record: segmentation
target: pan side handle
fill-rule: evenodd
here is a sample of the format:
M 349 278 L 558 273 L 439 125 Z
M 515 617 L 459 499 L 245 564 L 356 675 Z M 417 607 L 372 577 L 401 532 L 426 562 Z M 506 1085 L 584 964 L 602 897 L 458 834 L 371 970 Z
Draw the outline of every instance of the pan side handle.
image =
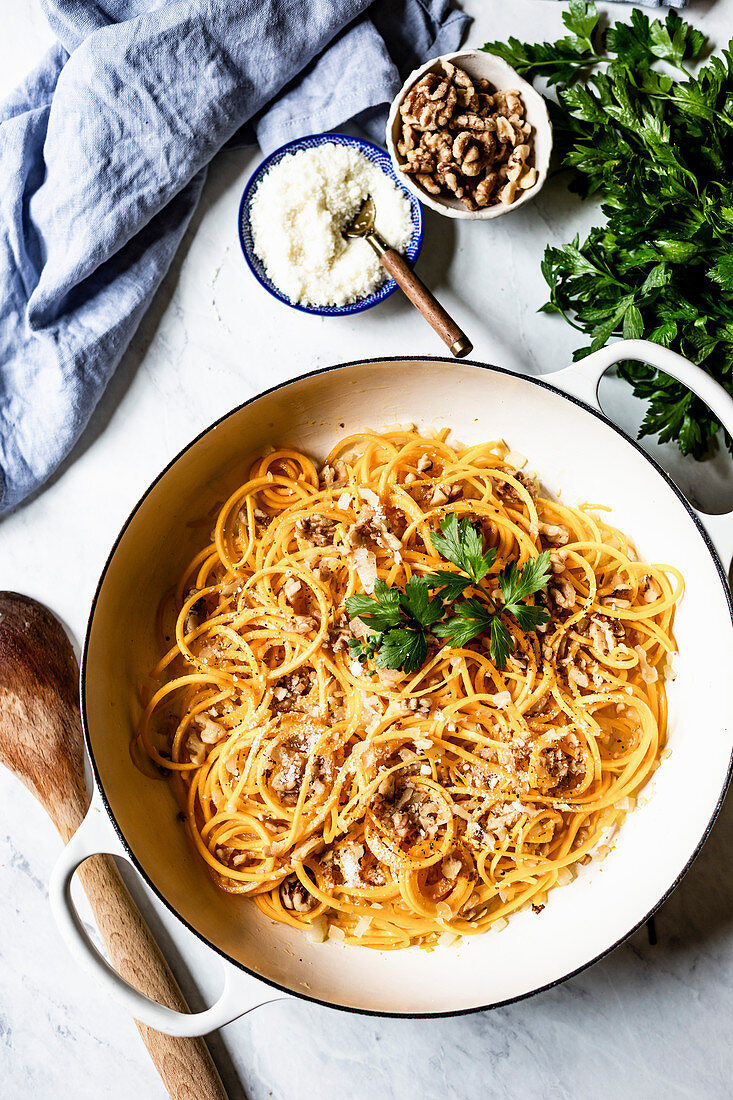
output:
M 76 870 L 90 855 L 105 854 L 130 860 L 96 794 L 84 821 L 62 852 L 54 866 L 49 884 L 49 897 L 53 916 L 63 940 L 80 965 L 91 971 L 108 995 L 125 1008 L 137 1020 L 165 1034 L 182 1037 L 205 1035 L 240 1017 L 255 1008 L 288 995 L 271 988 L 229 963 L 223 962 L 225 978 L 223 991 L 214 1005 L 204 1011 L 187 1014 L 160 1004 L 141 993 L 120 976 L 91 941 L 71 897 L 71 885 Z
M 731 436 L 733 436 L 733 400 L 723 387 L 701 368 L 678 354 L 653 342 L 642 340 L 622 340 L 610 344 L 567 368 L 550 376 L 549 381 L 567 393 L 580 399 L 602 412 L 597 395 L 600 379 L 608 368 L 624 360 L 635 360 L 653 366 L 681 382 L 706 403 Z M 714 546 L 726 574 L 733 557 L 733 512 L 717 516 L 694 510 Z

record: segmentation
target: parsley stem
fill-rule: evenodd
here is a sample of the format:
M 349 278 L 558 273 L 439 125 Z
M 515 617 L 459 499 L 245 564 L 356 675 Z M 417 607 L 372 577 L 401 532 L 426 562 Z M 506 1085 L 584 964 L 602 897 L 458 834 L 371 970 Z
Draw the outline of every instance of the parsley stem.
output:
M 585 334 L 586 332 L 585 328 L 573 321 L 562 306 L 553 298 L 552 303 L 558 313 L 560 313 L 566 322 L 577 331 Z M 540 313 L 540 310 L 536 311 Z
M 524 65 L 524 72 L 531 75 L 532 71 L 546 67 L 572 66 L 578 68 L 589 67 L 596 64 L 605 63 L 610 63 L 615 59 L 608 57 L 604 57 L 595 53 L 592 57 L 577 59 L 568 58 L 552 59 L 545 61 L 534 61 Z

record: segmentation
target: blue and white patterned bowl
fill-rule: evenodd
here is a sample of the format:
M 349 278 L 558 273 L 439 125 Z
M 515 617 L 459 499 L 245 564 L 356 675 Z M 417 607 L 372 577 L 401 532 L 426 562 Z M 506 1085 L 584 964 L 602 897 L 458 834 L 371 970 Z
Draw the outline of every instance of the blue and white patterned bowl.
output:
M 423 220 L 421 204 L 396 176 L 387 152 L 370 142 L 340 133 L 322 133 L 293 141 L 281 147 L 264 160 L 250 177 L 243 194 L 239 210 L 239 237 L 244 257 L 251 271 L 264 288 L 280 301 L 300 311 L 323 316 L 351 314 L 368 309 L 390 296 L 398 286 L 391 277 L 371 294 L 354 302 L 341 306 L 309 306 L 293 302 L 272 282 L 255 251 L 250 217 L 252 201 L 258 185 L 271 168 L 286 156 L 292 153 L 327 143 L 353 146 L 374 163 L 390 178 L 410 202 L 413 227 L 413 234 L 404 256 L 409 263 L 413 264 L 420 252 L 423 236 Z

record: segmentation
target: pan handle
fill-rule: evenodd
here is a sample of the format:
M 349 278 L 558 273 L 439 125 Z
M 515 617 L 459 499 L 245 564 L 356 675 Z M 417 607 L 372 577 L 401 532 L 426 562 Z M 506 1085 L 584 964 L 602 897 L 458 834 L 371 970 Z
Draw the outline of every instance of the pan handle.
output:
M 681 382 L 707 404 L 729 433 L 733 436 L 733 400 L 723 387 L 701 368 L 678 354 L 653 342 L 642 340 L 621 340 L 606 346 L 569 367 L 550 376 L 547 381 L 602 412 L 597 393 L 600 379 L 608 368 L 623 360 L 636 360 L 653 366 Z M 718 515 L 707 514 L 694 509 L 712 542 L 726 573 L 733 557 L 733 513 Z
M 272 989 L 231 964 L 224 963 L 225 978 L 223 991 L 213 1006 L 201 1012 L 186 1014 L 162 1005 L 146 997 L 120 976 L 91 941 L 71 897 L 71 885 L 76 869 L 89 857 L 98 854 L 106 854 L 130 860 L 95 792 L 91 806 L 82 824 L 62 852 L 53 869 L 49 884 L 49 895 L 52 913 L 62 938 L 78 962 L 93 973 L 108 995 L 128 1010 L 135 1019 L 159 1031 L 173 1036 L 188 1037 L 205 1035 L 240 1017 L 255 1008 L 288 995 Z

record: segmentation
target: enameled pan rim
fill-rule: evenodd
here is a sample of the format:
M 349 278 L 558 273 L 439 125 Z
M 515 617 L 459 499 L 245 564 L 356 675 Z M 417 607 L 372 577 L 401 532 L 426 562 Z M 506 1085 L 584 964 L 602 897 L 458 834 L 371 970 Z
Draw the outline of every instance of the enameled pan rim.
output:
M 96 762 L 87 720 L 86 684 L 91 632 L 96 608 L 108 570 L 120 543 L 137 512 L 152 491 L 179 459 L 219 425 L 265 396 L 283 390 L 300 381 L 352 367 L 413 361 L 451 363 L 446 357 L 426 355 L 373 357 L 345 362 L 303 373 L 262 391 L 233 408 L 204 429 L 172 458 L 146 489 L 128 515 L 108 555 L 96 586 L 89 614 L 80 667 L 80 707 L 83 732 L 95 784 L 109 818 L 129 860 L 148 887 L 172 915 L 176 917 L 194 936 L 228 963 L 260 982 L 287 995 L 327 1007 L 366 1016 L 406 1019 L 426 1019 L 447 1018 L 483 1012 L 513 1004 L 560 985 L 582 972 L 611 953 L 651 919 L 680 883 L 703 847 L 719 813 L 733 775 L 733 756 L 732 752 L 717 801 L 704 832 L 689 859 L 668 889 L 642 918 L 612 944 L 578 967 L 559 978 L 516 996 L 484 1005 L 436 1012 L 404 1012 L 359 1008 L 334 1002 L 290 988 L 249 968 L 218 947 L 186 920 L 154 884 L 131 849 L 108 800 Z M 518 374 L 505 368 L 465 359 L 460 364 L 511 377 L 549 391 L 575 405 L 611 429 L 640 454 L 673 491 L 702 537 L 714 563 L 733 626 L 733 601 L 726 574 L 703 523 L 678 487 L 656 461 L 642 449 L 636 440 L 587 403 L 551 384 L 543 378 Z

